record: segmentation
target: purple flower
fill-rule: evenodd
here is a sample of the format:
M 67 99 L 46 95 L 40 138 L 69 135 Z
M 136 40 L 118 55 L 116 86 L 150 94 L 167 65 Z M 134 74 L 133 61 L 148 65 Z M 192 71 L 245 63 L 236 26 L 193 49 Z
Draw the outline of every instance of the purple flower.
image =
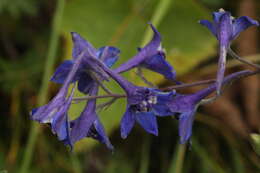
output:
M 87 94 L 93 86 L 94 85 L 94 81 L 90 74 L 89 75 L 90 71 L 93 71 L 99 73 L 96 75 L 101 75 L 100 77 L 102 80 L 103 76 L 102 77 L 103 73 L 100 74 L 100 71 L 98 71 L 96 66 L 89 61 L 88 62 L 88 57 L 92 56 L 93 52 L 95 56 L 96 57 L 100 59 L 109 67 L 110 67 L 116 62 L 118 58 L 118 54 L 120 53 L 119 49 L 118 49 L 114 47 L 105 46 L 107 47 L 102 47 L 97 50 L 88 42 L 82 38 L 78 33 L 72 32 L 72 37 L 74 44 L 72 55 L 73 56 L 73 60 L 65 60 L 57 69 L 51 79 L 51 81 L 55 82 L 56 83 L 63 84 L 72 67 L 80 53 L 80 52 L 84 52 L 84 60 L 83 62 L 78 69 L 76 74 L 71 82 L 75 82 L 78 81 L 78 90 L 82 92 L 83 93 Z
M 97 115 L 95 110 L 96 108 L 96 99 L 91 99 L 93 100 L 89 100 L 84 110 L 78 118 L 74 120 L 70 123 L 71 127 L 70 137 L 71 147 L 73 147 L 74 143 L 86 137 L 90 137 L 97 140 L 102 143 L 106 145 L 110 150 L 113 150 L 113 147 L 108 138 L 105 132 L 104 128 L 99 119 Z M 94 96 L 97 95 L 98 91 L 98 85 L 94 81 L 94 85 L 91 89 L 89 93 L 90 96 Z
M 219 50 L 220 54 L 219 63 L 218 63 L 217 84 L 217 94 L 220 94 L 221 87 L 224 76 L 226 59 L 226 55 L 231 43 L 231 41 L 235 39 L 239 34 L 239 33 L 243 31 L 249 27 L 254 25 L 259 26 L 258 22 L 246 16 L 243 16 L 236 19 L 233 18 L 230 13 L 225 11 L 221 9 L 219 12 L 214 12 L 213 15 L 213 22 L 211 22 L 207 20 L 200 20 L 200 24 L 204 25 L 205 26 L 210 30 L 213 35 L 215 35 L 219 42 L 220 46 Z
M 192 132 L 192 127 L 195 116 L 194 116 L 201 101 L 210 94 L 216 90 L 216 84 L 212 84 L 212 85 L 193 94 L 189 94 L 185 95 L 181 94 L 177 94 L 173 95 L 171 99 L 167 104 L 167 105 L 172 113 L 176 116 L 178 116 L 179 122 L 179 129 L 180 143 L 186 143 L 190 139 Z M 224 78 L 223 83 L 223 85 L 228 83 L 244 75 L 250 74 L 251 72 L 252 71 L 245 70 L 243 71 L 242 71 L 231 74 Z
M 47 104 L 38 108 L 32 110 L 31 115 L 31 119 L 37 121 L 41 123 L 50 123 L 54 134 L 57 134 L 58 138 L 66 143 L 68 142 L 68 119 L 67 112 L 70 106 L 72 100 L 73 94 L 73 90 L 71 93 L 69 97 L 70 98 L 66 98 L 68 91 L 69 86 L 71 81 L 74 77 L 83 59 L 83 54 L 81 54 L 75 62 L 71 68 L 71 69 L 62 87 L 56 96 Z
M 136 86 L 131 83 L 125 79 L 117 73 L 110 69 L 99 60 L 95 58 L 92 60 L 96 60 L 97 64 L 99 64 L 104 71 L 108 73 L 108 74 L 112 78 L 123 88 L 127 95 L 127 106 L 126 111 L 121 121 L 121 137 L 126 138 L 134 126 L 135 122 L 139 123 L 147 132 L 158 136 L 158 127 L 157 123 L 156 116 L 168 115 L 172 114 L 166 104 L 170 100 L 171 96 L 175 94 L 175 91 L 165 93 L 158 90 L 149 88 Z
M 136 122 L 142 126 L 147 132 L 157 136 L 158 134 L 158 129 L 157 120 L 156 116 L 168 115 L 172 114 L 170 110 L 166 105 L 166 103 L 170 101 L 169 100 L 175 93 L 176 92 L 171 92 L 165 93 L 158 91 L 154 89 L 139 87 L 135 86 L 135 88 L 131 88 L 127 89 L 127 106 L 126 111 L 121 120 L 121 136 L 122 138 L 126 138 L 132 129 L 135 123 Z
M 164 59 L 166 59 L 165 54 L 162 50 L 158 50 L 158 52 L 154 55 L 150 57 L 147 57 L 139 66 L 161 74 L 167 79 L 174 81 L 176 81 L 176 73 L 172 66 Z
M 68 99 L 67 97 L 68 89 L 70 84 L 74 82 L 78 81 L 78 89 L 82 92 L 86 94 L 93 90 L 97 90 L 97 86 L 94 80 L 91 75 L 91 72 L 95 72 L 98 77 L 99 75 L 102 80 L 108 75 L 94 63 L 92 63 L 91 57 L 93 57 L 93 53 L 95 53 L 95 57 L 99 59 L 107 65 L 105 66 L 111 67 L 115 62 L 118 58 L 119 50 L 113 47 L 102 47 L 96 51 L 90 44 L 76 33 L 72 33 L 72 37 L 74 42 L 73 55 L 73 60 L 68 60 L 61 64 L 56 71 L 51 80 L 57 83 L 64 84 L 56 96 L 47 104 L 38 108 L 32 110 L 31 115 L 32 119 L 41 123 L 50 123 L 53 133 L 57 134 L 58 138 L 68 145 L 72 147 L 74 143 L 78 140 L 82 138 L 80 131 L 84 128 L 89 132 L 85 136 L 94 138 L 104 143 L 111 149 L 113 148 L 105 134 L 104 129 L 97 116 L 95 112 L 90 112 L 95 110 L 95 100 L 91 100 L 87 105 L 84 111 L 78 119 L 86 119 L 86 113 L 89 118 L 89 123 L 79 129 L 74 130 L 78 126 L 78 120 L 75 120 L 74 123 L 69 124 L 69 119 L 67 113 L 71 103 L 73 95 L 73 91 L 70 95 Z M 69 127 L 74 125 L 75 123 L 75 128 Z M 79 133 L 80 134 L 75 134 L 75 131 Z M 94 117 L 93 121 L 90 120 Z
M 135 67 L 143 67 L 155 72 L 162 74 L 164 77 L 170 80 L 175 80 L 176 73 L 172 66 L 166 61 L 164 52 L 161 49 L 161 38 L 160 34 L 151 23 L 150 25 L 154 33 L 154 35 L 151 41 L 143 48 L 139 48 L 138 50 L 138 54 L 133 57 L 123 64 L 118 67 L 118 68 L 114 69 L 114 72 L 119 73 L 121 73 L 129 70 Z

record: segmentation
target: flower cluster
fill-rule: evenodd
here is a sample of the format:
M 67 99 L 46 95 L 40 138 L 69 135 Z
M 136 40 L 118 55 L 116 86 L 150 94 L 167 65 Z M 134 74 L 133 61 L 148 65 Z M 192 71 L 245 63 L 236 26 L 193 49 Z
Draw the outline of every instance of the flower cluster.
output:
M 213 13 L 213 23 L 206 20 L 201 20 L 200 23 L 209 28 L 219 41 L 220 47 L 220 53 L 219 66 L 216 83 L 211 84 L 211 85 L 192 94 L 181 94 L 173 90 L 167 92 L 153 87 L 137 86 L 132 83 L 119 74 L 135 68 L 145 68 L 163 75 L 167 79 L 173 81 L 180 85 L 176 80 L 176 73 L 171 65 L 167 62 L 166 57 L 161 45 L 161 37 L 159 33 L 151 23 L 150 25 L 153 32 L 153 37 L 147 45 L 139 49 L 137 54 L 121 65 L 117 68 L 111 68 L 119 58 L 120 50 L 114 47 L 107 46 L 96 49 L 87 41 L 75 32 L 71 33 L 74 45 L 72 55 L 72 60 L 66 60 L 58 67 L 51 79 L 54 83 L 63 84 L 57 95 L 47 104 L 38 108 L 33 109 L 31 113 L 31 119 L 43 123 L 49 123 L 53 133 L 57 135 L 59 140 L 72 148 L 76 142 L 86 137 L 91 137 L 106 145 L 111 151 L 113 147 L 96 112 L 97 107 L 96 103 L 99 87 L 105 89 L 111 97 L 117 99 L 117 95 L 113 94 L 105 87 L 103 82 L 112 80 L 116 81 L 125 92 L 124 96 L 127 100 L 126 110 L 121 120 L 121 137 L 126 138 L 130 133 L 136 122 L 147 132 L 158 136 L 158 130 L 157 117 L 174 116 L 179 120 L 179 129 L 180 143 L 185 143 L 189 141 L 192 133 L 192 127 L 195 113 L 199 105 L 203 104 L 207 96 L 216 91 L 219 95 L 222 86 L 242 76 L 248 75 L 253 72 L 246 70 L 234 73 L 224 77 L 226 54 L 229 49 L 231 41 L 235 39 L 240 32 L 252 25 L 258 25 L 258 22 L 245 16 L 234 19 L 229 12 L 222 11 Z M 86 105 L 79 117 L 73 120 L 69 119 L 68 112 L 71 104 L 75 99 L 73 96 L 76 86 L 81 93 L 85 94 Z M 72 84 L 72 90 L 68 89 Z

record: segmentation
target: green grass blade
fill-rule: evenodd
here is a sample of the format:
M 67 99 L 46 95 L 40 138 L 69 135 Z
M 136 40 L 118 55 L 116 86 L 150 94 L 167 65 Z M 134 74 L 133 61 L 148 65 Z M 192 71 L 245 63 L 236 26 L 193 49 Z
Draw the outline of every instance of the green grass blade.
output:
M 181 144 L 177 144 L 176 148 L 176 152 L 173 156 L 170 167 L 168 173 L 179 173 L 183 172 L 182 170 L 185 157 L 186 147 L 186 145 Z
M 171 8 L 169 8 L 171 4 L 171 2 L 174 0 L 160 0 L 160 2 L 159 2 L 155 11 L 154 14 L 151 19 L 151 23 L 155 26 L 158 26 L 162 20 L 169 10 Z M 146 30 L 143 40 L 141 45 L 144 46 L 152 37 L 152 32 L 150 28 Z
M 42 80 L 42 84 L 40 90 L 38 98 L 38 105 L 40 106 L 46 103 L 47 99 L 48 85 L 49 79 L 52 73 L 54 62 L 55 64 L 55 57 L 58 44 L 59 31 L 60 29 L 63 12 L 64 6 L 64 0 L 58 0 L 57 3 L 56 12 L 55 12 L 52 26 L 52 30 L 50 38 L 49 48 L 45 65 L 44 72 Z M 34 149 L 37 136 L 39 129 L 36 123 L 32 121 L 30 132 L 25 151 L 22 161 L 20 171 L 18 172 L 23 173 L 28 173 L 28 169 L 31 162 Z

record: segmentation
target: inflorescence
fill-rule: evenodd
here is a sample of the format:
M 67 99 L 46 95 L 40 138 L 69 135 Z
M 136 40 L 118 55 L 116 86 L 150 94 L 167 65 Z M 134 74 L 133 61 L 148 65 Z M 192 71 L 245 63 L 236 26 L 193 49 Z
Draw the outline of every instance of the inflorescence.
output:
M 231 42 L 244 30 L 253 25 L 259 26 L 258 22 L 246 16 L 244 16 L 234 19 L 229 12 L 222 10 L 213 13 L 213 22 L 201 19 L 200 24 L 206 26 L 217 39 L 219 42 L 219 59 L 217 77 L 214 83 L 203 89 L 191 94 L 181 94 L 172 89 L 167 91 L 151 86 L 148 87 L 135 85 L 120 75 L 120 73 L 126 72 L 134 68 L 144 68 L 159 73 L 167 79 L 173 81 L 179 86 L 188 86 L 176 80 L 176 73 L 174 69 L 167 60 L 161 45 L 161 37 L 159 33 L 152 24 L 150 24 L 153 34 L 152 40 L 145 46 L 139 49 L 137 54 L 121 65 L 117 68 L 111 68 L 119 58 L 120 50 L 115 47 L 107 46 L 97 49 L 75 32 L 71 33 L 74 45 L 72 56 L 72 60 L 66 60 L 57 68 L 50 81 L 63 85 L 57 95 L 47 104 L 31 111 L 31 119 L 43 123 L 47 123 L 51 125 L 52 132 L 57 135 L 58 139 L 73 148 L 75 143 L 85 137 L 91 137 L 106 145 L 109 149 L 113 150 L 113 146 L 106 135 L 105 130 L 96 112 L 97 107 L 96 103 L 96 99 L 107 97 L 111 97 L 113 100 L 101 106 L 106 106 L 112 104 L 116 99 L 123 98 L 127 100 L 126 110 L 121 120 L 121 137 L 126 139 L 136 122 L 147 132 L 157 136 L 158 132 L 157 117 L 172 116 L 178 118 L 179 124 L 179 129 L 180 143 L 184 144 L 190 141 L 194 116 L 200 104 L 204 104 L 216 99 L 221 93 L 223 86 L 239 78 L 255 74 L 260 71 L 259 65 L 251 63 L 235 54 L 230 47 Z M 224 77 L 226 58 L 227 53 L 242 62 L 257 68 L 256 71 L 245 70 L 233 73 Z M 73 102 L 77 103 L 79 101 L 86 101 L 86 106 L 78 118 L 71 120 L 68 115 L 68 110 Z M 122 89 L 124 90 L 125 94 L 114 94 L 104 85 L 104 81 L 111 81 L 111 79 L 117 82 Z M 87 97 L 73 98 L 76 87 L 82 93 Z M 108 94 L 103 96 L 98 94 L 99 87 L 103 88 Z M 209 99 L 205 98 L 216 91 L 216 95 Z M 72 84 L 72 90 L 68 89 Z

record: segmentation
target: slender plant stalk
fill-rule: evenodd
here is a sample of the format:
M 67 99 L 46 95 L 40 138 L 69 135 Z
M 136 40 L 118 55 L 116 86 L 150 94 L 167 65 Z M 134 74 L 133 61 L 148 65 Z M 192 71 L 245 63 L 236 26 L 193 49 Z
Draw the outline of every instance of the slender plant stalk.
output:
M 158 26 L 159 24 L 162 20 L 169 10 L 169 8 L 173 0 L 160 0 L 159 4 L 158 4 L 156 9 L 155 10 L 154 14 L 151 19 L 151 22 L 154 26 Z M 144 46 L 152 37 L 152 31 L 149 29 L 146 30 L 146 31 L 141 45 Z
M 186 146 L 185 144 L 177 144 L 177 149 L 176 149 L 177 151 L 172 160 L 170 168 L 168 172 L 169 173 L 181 173 L 182 171 L 183 163 L 185 158 Z
M 75 173 L 82 173 L 82 169 L 81 164 L 78 157 L 76 153 L 71 153 L 70 157 L 71 155 L 71 160 L 74 170 Z
M 150 155 L 150 137 L 147 135 L 146 134 L 142 147 L 142 151 L 141 155 L 140 168 L 139 173 L 148 173 L 149 169 Z
M 64 0 L 57 0 L 57 4 L 56 9 L 53 20 L 52 26 L 52 30 L 49 43 L 49 47 L 43 75 L 42 82 L 37 102 L 38 105 L 42 105 L 46 103 L 47 99 L 48 85 L 49 79 L 51 75 L 53 70 L 53 66 L 55 62 L 55 57 L 58 44 L 59 32 L 60 27 L 64 8 Z M 19 170 L 20 173 L 29 173 L 28 169 L 30 165 L 32 158 L 33 153 L 37 137 L 37 135 L 39 132 L 39 128 L 35 122 L 32 122 L 30 132 L 25 151 L 24 155 L 22 160 L 21 167 Z
M 202 85 L 211 84 L 215 82 L 217 80 L 213 79 L 208 79 L 210 80 L 204 80 L 191 83 L 182 84 L 178 85 L 168 86 L 170 87 L 160 88 L 160 89 L 164 91 L 176 89 L 182 89 L 186 88 L 191 87 Z
M 212 170 L 214 170 L 214 172 L 221 173 L 227 173 L 226 169 L 225 169 L 220 166 L 223 166 L 219 164 L 213 159 L 212 158 L 207 152 L 207 150 L 206 150 L 202 147 L 201 146 L 197 140 L 196 138 L 193 138 L 192 142 L 194 143 L 192 145 L 194 153 L 196 153 L 196 154 L 200 159 L 202 163 L 204 162 L 207 166 L 208 167 Z
M 110 98 L 110 97 L 115 98 L 124 98 L 128 96 L 125 94 L 109 94 L 107 95 L 90 96 L 78 97 L 74 97 L 73 99 L 74 103 L 76 103 L 82 101 L 93 99 Z M 196 86 L 201 85 L 210 84 L 215 82 L 215 80 L 214 79 L 210 79 L 208 80 L 200 81 L 188 84 L 182 84 L 174 86 L 167 87 L 165 88 L 160 89 L 164 91 L 166 90 L 179 89 Z M 257 71 L 248 71 L 248 72 L 241 75 L 234 79 L 229 83 L 231 83 L 241 78 L 247 77 L 260 73 L 260 70 L 255 70 Z M 201 104 L 205 104 L 209 102 L 208 100 L 207 102 L 205 98 L 205 103 L 203 102 L 201 102 Z M 213 98 L 215 99 L 211 99 L 213 102 L 217 97 Z
M 208 65 L 203 68 L 202 68 L 198 71 L 199 70 L 195 71 L 192 71 L 194 76 L 199 76 L 197 75 L 201 76 L 214 73 L 216 71 L 217 67 L 217 65 L 215 64 L 211 64 L 213 65 Z M 241 62 L 237 61 L 237 59 L 231 59 L 228 61 L 228 65 L 227 63 L 226 68 L 231 68 L 238 67 L 244 64 L 241 64 Z M 256 54 L 254 55 L 244 57 L 247 59 L 247 60 L 252 62 L 253 63 L 259 63 L 260 61 L 260 54 Z
M 257 69 L 260 69 L 260 65 L 256 64 L 251 62 L 246 59 L 243 58 L 239 56 L 230 48 L 229 47 L 228 52 L 233 58 L 235 58 L 243 63 L 247 64 L 248 65 Z

